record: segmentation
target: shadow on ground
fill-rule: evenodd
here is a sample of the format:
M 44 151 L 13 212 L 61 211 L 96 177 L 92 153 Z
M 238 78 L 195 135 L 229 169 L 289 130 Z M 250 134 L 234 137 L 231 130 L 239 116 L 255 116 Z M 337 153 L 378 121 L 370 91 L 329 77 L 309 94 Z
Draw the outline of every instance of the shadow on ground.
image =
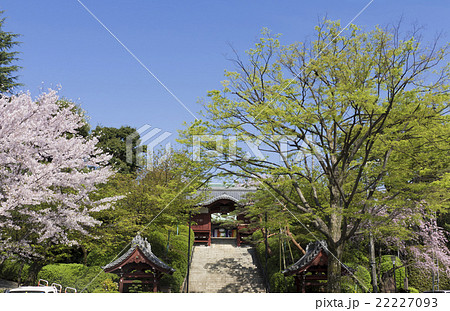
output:
M 244 266 L 238 262 L 235 258 L 224 258 L 215 263 L 210 263 L 205 265 L 204 268 L 217 273 L 226 274 L 234 278 L 235 282 L 232 284 L 227 284 L 218 291 L 220 293 L 241 293 L 261 291 L 263 289 L 262 284 L 262 280 L 258 270 L 253 267 L 248 267 Z M 252 257 L 252 260 L 255 265 L 255 253 L 253 249 L 248 249 L 248 251 Z

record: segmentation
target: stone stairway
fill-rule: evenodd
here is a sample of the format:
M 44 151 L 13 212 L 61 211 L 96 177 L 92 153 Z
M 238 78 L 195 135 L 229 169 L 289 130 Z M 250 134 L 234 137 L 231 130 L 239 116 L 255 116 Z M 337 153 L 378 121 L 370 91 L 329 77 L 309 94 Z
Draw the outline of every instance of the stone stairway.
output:
M 264 282 L 261 274 L 255 263 L 255 253 L 253 248 L 245 246 L 236 247 L 234 240 L 230 241 L 217 241 L 212 243 L 211 246 L 195 246 L 190 269 L 189 286 L 189 292 L 194 293 L 248 293 L 265 292 Z

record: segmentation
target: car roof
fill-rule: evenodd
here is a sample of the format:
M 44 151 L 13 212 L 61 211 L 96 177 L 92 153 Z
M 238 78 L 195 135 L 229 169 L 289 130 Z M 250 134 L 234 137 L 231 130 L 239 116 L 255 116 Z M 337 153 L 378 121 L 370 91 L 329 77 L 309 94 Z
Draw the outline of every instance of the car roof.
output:
M 20 287 L 12 289 L 9 290 L 10 293 L 56 293 L 57 291 L 58 290 L 54 287 L 50 286 L 22 286 L 24 287 Z

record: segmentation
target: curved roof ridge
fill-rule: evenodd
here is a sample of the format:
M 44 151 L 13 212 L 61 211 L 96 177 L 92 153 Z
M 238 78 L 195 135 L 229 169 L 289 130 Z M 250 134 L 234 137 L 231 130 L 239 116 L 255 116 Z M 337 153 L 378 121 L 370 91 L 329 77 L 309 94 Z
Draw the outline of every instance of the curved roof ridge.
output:
M 151 244 L 144 238 L 138 233 L 132 240 L 130 249 L 121 256 L 112 262 L 101 268 L 104 270 L 113 268 L 120 265 L 124 261 L 128 259 L 128 258 L 135 250 L 137 247 L 144 254 L 146 258 L 158 267 L 169 272 L 170 273 L 174 273 L 175 269 L 171 267 L 158 258 L 151 250 Z

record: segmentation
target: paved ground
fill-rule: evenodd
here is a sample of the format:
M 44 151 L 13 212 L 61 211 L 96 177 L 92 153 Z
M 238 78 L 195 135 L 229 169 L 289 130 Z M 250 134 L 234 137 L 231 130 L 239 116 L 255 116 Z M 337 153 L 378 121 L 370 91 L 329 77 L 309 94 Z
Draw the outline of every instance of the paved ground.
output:
M 254 249 L 250 247 L 237 247 L 231 243 L 221 244 L 213 244 L 210 246 L 195 246 L 190 271 L 189 292 L 206 293 L 246 293 L 265 292 L 263 279 L 255 263 L 255 256 Z
M 18 287 L 18 284 L 15 282 L 5 280 L 1 279 L 0 280 L 0 293 L 1 293 L 6 289 L 10 289 Z

